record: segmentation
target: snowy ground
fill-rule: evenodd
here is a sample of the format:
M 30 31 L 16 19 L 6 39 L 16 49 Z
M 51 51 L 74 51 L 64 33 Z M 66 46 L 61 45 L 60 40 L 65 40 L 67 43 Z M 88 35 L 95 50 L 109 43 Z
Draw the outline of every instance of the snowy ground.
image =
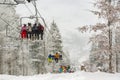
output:
M 28 76 L 23 77 L 25 76 L 16 76 L 4 75 L 0 75 L 0 80 L 120 80 L 120 73 L 113 74 L 98 72 L 93 73 L 85 72 L 77 72 L 73 73 L 68 73 L 54 74 L 49 73 L 47 74 L 42 75 Z

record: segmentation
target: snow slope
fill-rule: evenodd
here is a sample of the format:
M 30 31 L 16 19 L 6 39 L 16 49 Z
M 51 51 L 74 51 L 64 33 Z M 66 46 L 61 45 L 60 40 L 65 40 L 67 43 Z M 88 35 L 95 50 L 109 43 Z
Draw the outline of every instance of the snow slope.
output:
M 4 75 L 0 75 L 0 80 L 120 80 L 120 73 L 113 74 L 98 72 L 93 73 L 87 72 L 76 72 L 74 73 L 68 73 L 54 74 L 49 73 L 47 74 L 41 75 L 27 76 L 16 76 Z

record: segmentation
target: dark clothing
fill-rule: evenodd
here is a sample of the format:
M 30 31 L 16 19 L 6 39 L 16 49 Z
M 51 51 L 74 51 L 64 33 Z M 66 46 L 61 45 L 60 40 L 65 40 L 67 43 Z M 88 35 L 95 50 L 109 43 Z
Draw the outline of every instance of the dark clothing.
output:
M 52 58 L 52 56 L 53 55 L 49 54 L 48 58 Z
M 52 56 L 51 54 L 52 59 L 54 60 L 55 59 L 53 54 Z
M 34 26 L 32 28 L 32 36 L 35 38 L 33 39 L 38 39 L 39 41 L 39 32 L 38 28 L 34 23 Z
M 70 72 L 70 65 L 68 65 L 67 68 L 67 72 Z
M 43 40 L 43 38 L 44 28 L 40 23 L 38 27 L 39 33 L 41 36 L 41 40 Z
M 36 30 L 35 35 L 36 39 L 39 40 L 39 30 Z
M 27 32 L 27 40 L 29 38 L 31 41 L 32 32 Z
M 41 29 L 40 33 L 41 37 L 41 40 L 43 40 L 43 31 Z
M 31 39 L 32 31 L 31 23 L 28 23 L 27 30 L 27 39 Z
M 32 29 L 32 35 L 35 34 L 36 28 L 36 26 L 33 26 Z
M 58 58 L 55 58 L 55 62 L 58 63 Z
M 48 58 L 52 58 L 53 61 L 54 59 L 54 55 L 49 54 L 48 57 Z
M 59 60 L 62 60 L 62 55 L 60 55 Z

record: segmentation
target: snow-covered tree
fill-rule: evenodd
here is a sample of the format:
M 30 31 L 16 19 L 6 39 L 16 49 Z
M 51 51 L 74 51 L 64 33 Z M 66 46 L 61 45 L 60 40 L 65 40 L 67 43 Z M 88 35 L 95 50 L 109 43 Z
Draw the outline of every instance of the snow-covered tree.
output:
M 19 57 L 17 57 L 17 53 L 18 47 L 17 49 L 18 43 L 19 40 L 17 40 L 19 35 L 17 27 L 18 27 L 18 16 L 16 15 L 15 6 L 7 5 L 0 5 L 0 11 L 1 9 L 0 14 L 0 25 L 1 23 L 0 30 L 0 37 L 1 41 L 0 44 L 2 53 L 1 51 L 0 55 L 1 59 L 0 64 L 0 69 L 1 67 L 0 72 L 0 73 L 13 74 L 17 74 L 15 73 L 16 71 L 16 67 L 13 67 L 17 65 L 16 59 Z M 1 3 L 3 1 L 1 0 L 0 0 Z M 16 42 L 16 44 L 13 43 Z
M 0 5 L 0 40 L 0 74 L 20 75 L 31 75 L 43 73 L 46 73 L 46 69 L 45 64 L 47 60 L 48 55 L 46 55 L 50 53 L 50 50 L 53 54 L 56 52 L 61 52 L 59 53 L 63 55 L 64 60 L 69 62 L 69 59 L 65 54 L 62 49 L 62 41 L 61 36 L 57 27 L 55 23 L 52 24 L 54 24 L 52 29 L 50 31 L 54 37 L 49 37 L 49 33 L 47 33 L 46 27 L 44 24 L 45 28 L 44 35 L 44 39 L 42 40 L 38 40 L 32 41 L 32 40 L 30 41 L 26 39 L 21 39 L 20 37 L 20 33 L 21 27 L 19 27 L 19 17 L 20 16 L 16 15 L 15 6 L 11 5 Z M 47 40 L 47 38 L 48 37 L 51 39 Z M 0 0 L 1 1 L 3 1 L 4 0 Z M 55 28 L 55 32 L 54 30 Z M 50 48 L 51 46 L 51 50 Z M 48 45 L 49 44 L 51 45 Z
M 115 31 L 115 43 L 114 44 L 116 45 L 114 46 L 118 48 L 115 49 L 116 57 L 116 72 L 120 72 L 120 46 L 119 48 L 120 44 L 120 27 L 118 23 L 119 28 L 118 26 L 117 29 Z
M 53 49 L 52 48 L 52 53 L 55 54 L 56 52 L 60 52 L 62 54 L 63 53 L 62 46 L 62 41 L 61 37 L 60 32 L 55 22 L 53 20 L 53 23 L 52 23 L 50 28 L 50 32 L 53 37 L 52 36 L 52 41 L 53 43 L 51 45 Z
M 96 31 L 95 32 L 99 30 L 100 32 L 101 30 L 101 33 L 94 36 L 90 38 L 90 40 L 93 44 L 94 48 L 96 45 L 97 47 L 96 49 L 92 48 L 92 50 L 93 50 L 91 54 L 94 55 L 94 56 L 92 56 L 93 58 L 92 59 L 96 58 L 97 59 L 101 59 L 96 61 L 100 61 L 96 64 L 100 63 L 101 64 L 104 60 L 108 60 L 107 63 L 106 62 L 103 66 L 105 66 L 106 63 L 108 65 L 107 71 L 111 73 L 116 71 L 116 55 L 114 51 L 116 48 L 113 43 L 114 41 L 114 34 L 113 36 L 114 31 L 112 31 L 116 29 L 116 27 L 119 27 L 115 24 L 119 24 L 120 20 L 120 8 L 117 3 L 118 3 L 118 0 L 114 1 L 116 0 L 96 0 L 96 3 L 95 1 L 94 6 L 98 8 L 98 11 L 93 11 L 92 9 L 91 13 L 92 12 L 96 15 L 101 19 L 103 23 L 97 23 L 96 25 L 84 26 L 78 30 L 84 31 L 88 30 L 92 31 Z M 97 57 L 93 57 L 95 56 L 96 56 Z M 94 51 L 94 54 L 93 53 Z M 108 57 L 105 57 L 106 56 Z
M 61 54 L 62 54 L 63 57 L 67 59 L 66 62 L 69 58 L 67 55 L 66 57 L 67 53 L 64 53 L 63 48 L 62 40 L 59 29 L 58 28 L 57 24 L 53 21 L 50 27 L 50 32 L 52 36 L 51 43 L 52 44 L 50 44 L 52 49 L 51 50 L 50 52 L 53 54 L 55 54 L 57 52 Z
M 47 67 L 48 69 L 46 70 L 51 71 L 51 70 L 54 71 L 52 70 L 57 69 L 57 71 L 60 66 L 58 66 L 63 64 L 66 65 L 70 64 L 69 55 L 68 56 L 69 53 L 68 52 L 64 52 L 63 49 L 62 40 L 60 32 L 58 27 L 56 23 L 53 21 L 50 26 L 50 30 L 48 31 L 47 38 L 47 50 L 48 48 L 47 54 L 49 55 L 50 54 L 54 55 L 57 51 L 60 55 L 62 55 L 63 60 L 59 60 L 59 62 L 57 65 L 56 63 L 53 59 L 53 63 L 51 65 L 47 65 Z

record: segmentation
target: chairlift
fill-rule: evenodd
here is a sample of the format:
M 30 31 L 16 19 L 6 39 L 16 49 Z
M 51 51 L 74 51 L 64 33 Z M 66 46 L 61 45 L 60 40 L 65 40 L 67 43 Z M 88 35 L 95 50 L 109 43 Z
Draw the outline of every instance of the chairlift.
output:
M 42 34 L 43 32 L 42 32 L 39 34 L 39 32 L 37 33 L 37 31 L 36 32 L 32 32 L 30 31 L 30 33 L 27 33 L 25 29 L 25 33 L 23 32 L 23 28 L 25 26 L 27 27 L 26 24 L 30 23 L 31 24 L 31 28 L 34 28 L 32 26 L 34 26 L 34 25 L 32 25 L 32 24 L 36 24 L 37 27 L 40 22 L 40 24 L 43 24 L 41 23 L 40 19 L 43 19 L 41 17 L 31 16 L 30 17 L 22 17 L 20 18 L 20 27 L 22 27 L 22 32 L 23 32 L 23 34 L 21 34 L 21 38 L 26 39 L 26 38 L 31 40 L 39 40 L 39 38 L 41 38 L 41 40 L 43 40 L 43 34 Z M 24 22 L 26 18 L 27 19 L 27 22 Z M 29 21 L 29 20 L 32 20 L 32 21 Z M 38 36 L 41 35 L 41 37 Z M 23 20 L 24 20 L 24 21 Z M 34 22 L 33 22 L 34 21 Z M 26 29 L 26 28 L 25 28 Z M 25 35 L 25 36 L 24 36 Z M 29 38 L 28 38 L 29 37 Z

